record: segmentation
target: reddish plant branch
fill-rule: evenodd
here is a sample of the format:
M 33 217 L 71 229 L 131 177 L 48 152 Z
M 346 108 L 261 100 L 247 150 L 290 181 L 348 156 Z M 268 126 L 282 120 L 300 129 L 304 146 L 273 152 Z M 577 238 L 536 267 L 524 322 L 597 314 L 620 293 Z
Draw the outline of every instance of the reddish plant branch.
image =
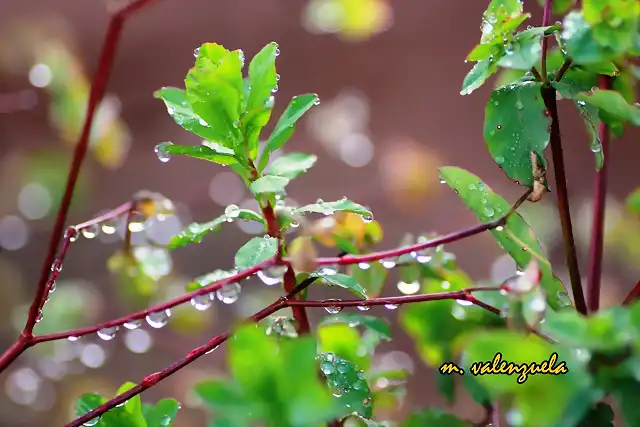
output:
M 624 307 L 624 305 L 628 305 L 634 301 L 640 298 L 640 281 L 638 281 L 634 287 L 629 293 L 624 300 L 622 304 Z
M 66 425 L 65 427 L 80 427 L 85 423 L 101 415 L 135 396 L 152 387 L 162 380 L 191 363 L 203 355 L 213 350 L 228 339 L 230 335 L 229 333 L 224 333 L 213 338 L 203 345 L 196 348 L 183 357 L 160 371 L 147 376 L 137 385 L 128 391 L 117 396 Z M 277 311 L 286 307 L 289 300 L 293 298 L 313 283 L 316 278 L 312 278 L 304 281 L 285 296 L 281 297 L 273 303 L 253 315 L 248 320 L 256 322 L 263 319 Z
M 602 154 L 604 158 L 602 167 L 596 174 L 596 182 L 594 188 L 594 196 L 593 218 L 589 257 L 588 278 L 588 307 L 591 312 L 595 312 L 599 309 L 601 289 L 601 281 L 603 250 L 604 228 L 606 196 L 607 190 L 607 175 L 609 159 L 610 132 L 608 126 L 601 120 L 599 127 L 598 135 L 600 139 Z M 611 89 L 612 82 L 612 78 L 605 75 L 600 75 L 600 88 L 604 90 Z
M 546 62 L 548 47 L 548 37 L 542 37 L 542 53 L 541 66 L 544 85 L 541 92 L 545 105 L 551 116 L 550 143 L 557 189 L 557 199 L 563 237 L 565 256 L 570 278 L 572 291 L 576 308 L 582 314 L 587 314 L 587 306 L 582 287 L 577 256 L 577 252 L 573 233 L 563 153 L 559 119 L 557 110 L 556 91 L 549 83 L 546 75 L 547 71 Z M 552 9 L 552 0 L 546 0 L 544 8 L 542 26 L 548 26 L 550 21 Z M 558 76 L 562 77 L 566 69 Z

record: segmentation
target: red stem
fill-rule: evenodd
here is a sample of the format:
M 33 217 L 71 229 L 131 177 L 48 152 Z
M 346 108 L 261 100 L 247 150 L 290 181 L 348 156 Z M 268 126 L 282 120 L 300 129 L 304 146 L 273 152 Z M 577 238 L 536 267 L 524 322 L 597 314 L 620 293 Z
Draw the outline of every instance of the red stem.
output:
M 541 69 L 541 75 L 542 81 L 546 84 L 548 84 L 546 58 L 547 60 L 548 42 L 548 38 L 543 36 L 542 39 L 542 46 Z M 552 0 L 546 0 L 543 13 L 542 27 L 548 26 L 550 21 L 552 9 Z
M 591 312 L 598 311 L 600 302 L 603 247 L 605 210 L 607 187 L 607 175 L 609 159 L 610 132 L 607 125 L 601 120 L 599 126 L 599 135 L 604 161 L 602 167 L 596 174 L 596 182 L 594 188 L 594 196 L 593 219 L 590 248 L 589 256 L 588 279 L 588 305 Z M 601 75 L 599 81 L 600 88 L 606 90 L 610 89 L 612 84 L 612 80 L 609 76 Z
M 623 306 L 628 305 L 632 302 L 639 298 L 640 298 L 640 281 L 638 281 L 638 282 L 634 287 L 629 293 L 622 303 Z

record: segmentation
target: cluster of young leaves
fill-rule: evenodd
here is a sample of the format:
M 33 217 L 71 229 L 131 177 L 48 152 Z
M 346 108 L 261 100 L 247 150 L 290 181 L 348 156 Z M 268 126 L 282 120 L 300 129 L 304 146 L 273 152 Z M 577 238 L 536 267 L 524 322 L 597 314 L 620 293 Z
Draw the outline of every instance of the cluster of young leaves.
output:
M 466 60 L 477 62 L 464 80 L 461 94 L 466 95 L 477 89 L 493 74 L 503 68 L 498 88 L 494 90 L 486 106 L 484 137 L 491 156 L 509 178 L 529 187 L 533 184 L 531 152 L 535 153 L 540 164 L 546 168 L 544 152 L 549 143 L 550 114 L 540 91 L 551 86 L 564 98 L 572 100 L 585 120 L 591 139 L 590 146 L 596 157 L 596 165 L 598 169 L 603 165 L 603 155 L 596 131 L 599 120 L 603 120 L 617 135 L 621 134 L 625 123 L 640 125 L 640 109 L 635 105 L 638 68 L 629 60 L 638 55 L 639 41 L 638 22 L 640 3 L 635 0 L 591 1 L 583 2 L 580 10 L 569 11 L 562 23 L 545 27 L 529 27 L 516 33 L 518 27 L 531 15 L 524 13 L 522 0 L 493 0 L 483 17 L 481 42 L 472 50 Z M 548 53 L 544 76 L 540 66 L 542 54 L 540 42 L 543 37 L 555 38 L 558 47 Z M 612 90 L 597 89 L 597 81 L 600 74 L 616 76 Z M 573 5 L 572 1 L 553 2 L 555 13 L 565 13 Z
M 87 422 L 83 425 L 98 427 L 167 427 L 172 425 L 177 414 L 181 406 L 179 402 L 173 399 L 163 399 L 159 401 L 154 405 L 141 402 L 140 396 L 136 396 L 126 401 L 123 405 L 115 407 L 100 417 Z M 96 393 L 89 393 L 80 397 L 75 404 L 75 414 L 79 417 L 96 408 L 105 403 L 108 399 L 101 395 Z M 117 390 L 116 395 L 123 393 L 135 387 L 135 383 L 127 382 Z

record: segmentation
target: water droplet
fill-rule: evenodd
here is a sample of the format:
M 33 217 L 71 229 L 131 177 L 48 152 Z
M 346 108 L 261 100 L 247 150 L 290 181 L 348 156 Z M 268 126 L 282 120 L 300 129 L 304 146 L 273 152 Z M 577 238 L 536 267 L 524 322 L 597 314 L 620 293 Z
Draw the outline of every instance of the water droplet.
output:
M 326 306 L 325 309 L 328 313 L 333 314 L 337 314 L 341 312 L 342 311 L 342 307 L 337 305 L 335 305 L 330 306 Z M 331 301 L 335 301 L 333 300 L 328 300 Z M 337 301 L 339 300 L 334 300 Z
M 155 146 L 154 151 L 156 154 L 159 160 L 164 163 L 168 162 L 171 158 L 171 156 L 169 152 L 168 151 L 168 147 L 169 147 L 174 144 L 170 142 L 164 142 Z
M 82 229 L 81 232 L 84 237 L 88 239 L 92 239 L 96 237 L 97 236 L 99 232 L 99 228 L 97 224 L 93 224 L 89 226 Z
M 212 303 L 212 295 L 208 293 L 206 294 L 198 295 L 194 296 L 191 300 L 191 304 L 196 310 L 201 311 L 206 310 L 211 307 Z
M 41 310 L 38 313 L 37 317 L 36 318 L 36 323 L 39 323 L 43 318 L 43 314 Z
M 345 363 L 339 363 L 337 366 L 338 373 L 339 372 L 345 374 L 349 369 L 348 365 Z
M 557 293 L 557 297 L 562 305 L 565 307 L 569 306 L 572 304 L 571 299 L 568 294 L 568 293 L 564 291 L 561 291 Z
M 544 116 L 549 117 L 551 116 L 551 112 L 548 110 L 544 110 Z
M 143 212 L 138 211 L 134 211 L 128 218 L 128 229 L 133 233 L 137 233 L 143 231 L 145 228 L 145 222 L 147 218 Z
M 64 238 L 69 240 L 71 242 L 75 242 L 78 238 L 78 231 L 75 227 L 71 226 L 66 229 L 64 236 Z
M 291 228 L 298 228 L 300 224 L 298 221 L 292 220 L 289 225 L 290 225 Z
M 237 218 L 238 217 L 240 212 L 240 208 L 236 205 L 235 204 L 231 204 L 226 207 L 224 213 L 227 217 L 233 218 Z
M 54 282 L 56 281 L 52 282 L 49 288 L 49 293 L 51 293 L 55 292 L 56 288 L 56 282 Z
M 58 273 L 62 271 L 62 265 L 60 262 L 60 260 L 56 260 L 52 263 L 51 267 L 51 271 L 55 273 Z
M 83 423 L 83 426 L 89 427 L 96 426 L 100 420 L 100 417 L 96 417 Z
M 167 324 L 171 314 L 170 308 L 165 310 L 156 312 L 149 313 L 146 317 L 146 320 L 149 325 L 150 326 L 157 329 L 163 327 Z
M 321 102 L 319 98 L 315 98 L 317 99 L 314 101 L 314 104 L 315 106 L 320 105 Z
M 97 332 L 98 337 L 106 341 L 113 339 L 116 335 L 120 327 L 116 326 L 112 326 L 114 327 L 110 327 L 104 328 L 98 331 Z
M 280 75 L 278 74 L 276 74 L 276 81 L 279 81 L 280 79 Z
M 490 206 L 485 206 L 484 209 L 484 215 L 490 218 L 494 216 L 495 212 L 494 208 Z
M 499 232 L 504 230 L 504 227 L 502 226 L 498 226 L 497 228 L 496 226 L 496 231 L 500 231 Z
M 116 228 L 112 221 L 105 221 L 102 225 L 102 231 L 104 234 L 111 235 L 115 233 L 116 232 Z
M 279 56 L 280 54 L 280 49 L 276 47 L 276 49 L 274 51 L 274 56 Z
M 274 107 L 275 102 L 275 98 L 272 96 L 270 96 L 265 102 L 264 106 L 266 107 L 264 108 L 270 109 Z
M 510 409 L 506 414 L 505 418 L 508 425 L 513 426 L 519 426 L 523 424 L 524 422 L 524 418 L 523 414 L 519 411 L 515 409 Z
M 474 304 L 470 301 L 459 299 L 455 301 L 462 306 L 470 306 Z
M 410 282 L 400 281 L 397 283 L 397 287 L 400 292 L 404 294 L 409 295 L 417 293 L 420 289 L 420 283 L 416 280 Z
M 319 197 L 316 201 L 316 205 L 317 204 L 321 205 L 324 204 L 324 200 L 320 198 Z
M 381 262 L 382 266 L 387 269 L 390 269 L 396 266 L 396 260 L 392 258 L 382 259 Z
M 193 54 L 195 58 L 197 58 L 199 54 L 200 48 L 196 48 L 195 50 L 194 48 Z
M 362 270 L 367 270 L 372 266 L 367 262 L 360 262 L 359 264 L 358 262 L 358 267 Z
M 277 82 L 276 85 L 271 89 L 271 93 L 276 93 L 279 89 Z
M 257 275 L 264 284 L 268 286 L 272 286 L 282 282 L 285 273 L 287 269 L 287 266 L 272 266 L 258 272 Z
M 171 417 L 167 415 L 163 415 L 159 420 L 160 427 L 161 426 L 162 426 L 166 427 L 171 425 L 172 419 Z
M 497 129 L 500 130 L 502 129 L 502 125 L 497 125 Z
M 368 311 L 370 308 L 370 306 L 366 305 L 362 304 L 364 305 L 358 305 L 357 308 L 359 311 Z
M 338 273 L 338 266 L 334 265 L 326 265 L 319 270 L 319 274 L 326 276 L 330 276 L 334 275 Z
M 525 107 L 524 106 L 523 103 L 519 100 L 517 101 L 516 101 L 515 105 L 516 109 L 521 110 Z
M 595 153 L 599 153 L 601 150 L 601 146 L 600 144 L 596 144 L 596 145 L 591 146 L 591 151 Z
M 140 328 L 142 325 L 142 320 L 138 319 L 127 322 L 126 321 L 123 325 L 126 329 L 130 330 L 134 330 Z
M 447 181 L 444 179 L 440 178 L 439 182 L 441 183 L 439 184 L 446 184 Z
M 385 304 L 385 308 L 389 309 L 390 310 L 394 310 L 398 308 L 399 306 L 399 304 Z
M 74 342 L 78 341 L 81 338 L 77 336 L 69 336 L 68 339 L 69 341 Z
M 237 301 L 239 297 L 241 290 L 241 286 L 238 282 L 234 282 L 225 285 L 221 288 L 216 291 L 217 298 L 225 304 L 231 304 Z
M 321 365 L 320 367 L 322 371 L 325 375 L 329 375 L 335 372 L 335 368 L 333 364 L 325 361 L 326 362 L 321 363 Z
M 495 162 L 499 165 L 501 165 L 505 162 L 505 158 L 502 156 L 496 156 L 495 158 Z
M 369 223 L 373 221 L 373 215 L 371 214 L 365 214 L 361 215 L 363 222 L 368 223 Z
M 529 304 L 529 308 L 533 311 L 539 313 L 541 313 L 545 311 L 546 307 L 546 302 L 544 298 L 540 295 L 536 295 L 530 302 Z

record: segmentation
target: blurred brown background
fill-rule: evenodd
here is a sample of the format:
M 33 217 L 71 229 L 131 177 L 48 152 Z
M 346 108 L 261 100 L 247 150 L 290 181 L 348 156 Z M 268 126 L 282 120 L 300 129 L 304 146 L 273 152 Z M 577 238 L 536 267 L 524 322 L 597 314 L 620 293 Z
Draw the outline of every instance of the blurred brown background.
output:
M 404 232 L 451 231 L 477 222 L 452 192 L 438 183 L 436 167 L 455 164 L 476 173 L 508 200 L 516 199 L 522 190 L 506 178 L 490 157 L 482 140 L 483 115 L 491 84 L 466 97 L 459 96 L 461 81 L 471 66 L 462 60 L 479 39 L 479 22 L 487 1 L 358 0 L 350 10 L 336 8 L 334 0 L 160 0 L 128 20 L 118 50 L 92 149 L 86 160 L 69 221 L 76 224 L 125 202 L 140 188 L 160 192 L 178 205 L 178 215 L 154 231 L 152 239 L 160 243 L 186 223 L 216 218 L 229 203 L 242 204 L 251 196 L 227 169 L 184 157 L 162 164 L 152 150 L 157 143 L 199 144 L 198 139 L 175 124 L 151 92 L 163 86 L 179 86 L 193 60 L 193 49 L 210 40 L 245 51 L 248 59 L 270 40 L 279 42 L 281 53 L 276 63 L 280 78 L 275 118 L 295 94 L 317 92 L 323 102 L 304 118 L 286 150 L 318 153 L 318 165 L 290 186 L 291 198 L 302 203 L 346 197 L 371 207 L 386 231 L 382 247 L 395 246 Z M 24 304 L 29 304 L 52 225 L 87 93 L 85 78 L 94 74 L 110 10 L 118 4 L 99 1 L 0 0 L 0 316 L 0 350 L 9 346 L 23 325 Z M 111 394 L 124 380 L 136 381 L 161 368 L 277 296 L 278 291 L 251 280 L 237 303 L 200 313 L 188 306 L 175 311 L 169 328 L 132 333 L 122 331 L 109 343 L 89 336 L 75 343 L 66 341 L 31 349 L 0 376 L 0 427 L 57 426 L 71 419 L 70 409 L 73 398 L 88 390 Z M 256 230 L 230 224 L 201 243 L 173 253 L 171 274 L 162 258 L 156 274 L 163 279 L 151 287 L 130 291 L 117 282 L 106 267 L 108 258 L 122 246 L 114 235 L 92 240 L 82 239 L 72 245 L 55 293 L 37 330 L 52 331 L 104 321 L 180 293 L 188 279 L 219 268 L 231 269 L 235 250 Z M 635 159 L 640 155 L 636 128 L 612 145 L 609 222 L 603 300 L 608 306 L 620 300 L 640 276 L 635 256 L 640 252 L 639 221 L 624 212 L 620 203 L 640 182 Z M 567 171 L 582 270 L 585 275 L 594 162 L 579 115 L 563 102 L 561 113 Z M 402 406 L 384 415 L 393 420 L 415 408 L 442 401 L 434 392 L 433 373 L 423 366 L 404 331 L 394 326 L 395 341 L 382 345 L 376 363 L 414 367 L 415 373 Z M 204 425 L 203 414 L 188 394 L 193 382 L 224 370 L 225 349 L 219 349 L 143 395 L 144 401 L 173 396 L 184 402 L 176 426 Z M 490 236 L 484 235 L 447 247 L 475 280 L 502 279 L 514 272 Z M 559 277 L 566 278 L 553 193 L 539 205 L 522 209 L 546 247 Z M 455 409 L 470 415 L 479 413 L 463 397 Z M 528 1 L 533 25 L 541 19 L 537 2 Z M 384 294 L 399 294 L 391 280 Z M 325 314 L 316 310 L 311 319 Z M 396 313 L 385 314 L 394 322 Z

